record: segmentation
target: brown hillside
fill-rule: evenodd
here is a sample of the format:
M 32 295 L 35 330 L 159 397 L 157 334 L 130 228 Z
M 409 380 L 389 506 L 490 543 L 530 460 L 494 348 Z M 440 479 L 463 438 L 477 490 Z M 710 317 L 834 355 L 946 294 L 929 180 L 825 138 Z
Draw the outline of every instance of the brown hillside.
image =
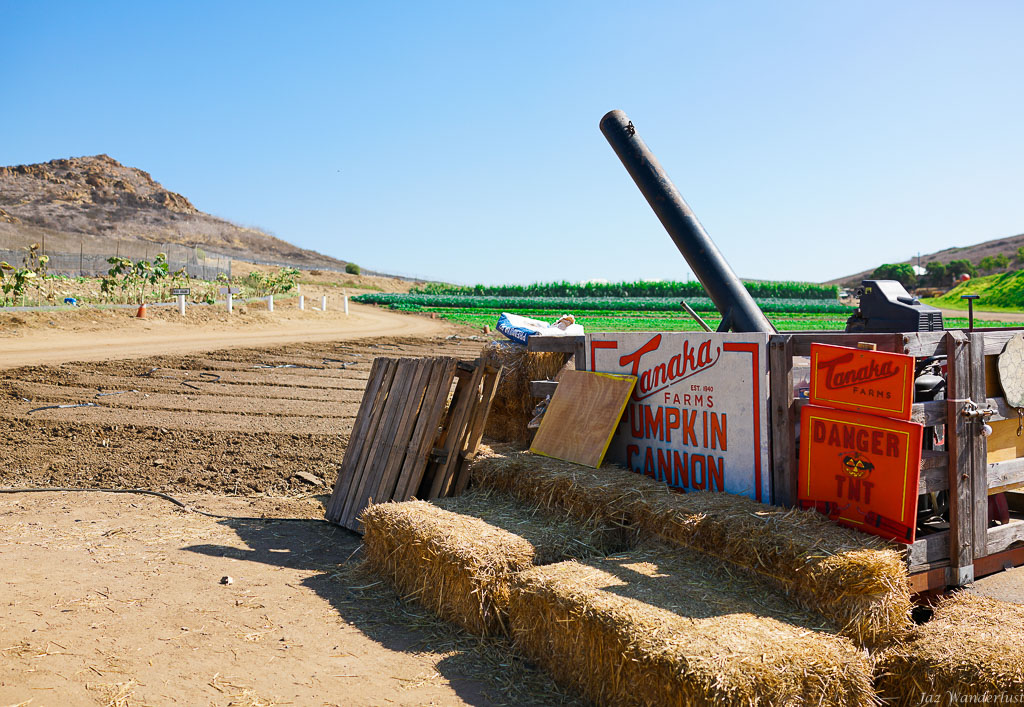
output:
M 310 250 L 302 249 L 259 230 L 242 227 L 200 211 L 184 196 L 167 190 L 144 171 L 124 165 L 102 153 L 96 156 L 54 160 L 40 164 L 0 167 L 0 248 L 18 248 L 45 238 L 49 251 L 115 252 L 119 242 L 173 243 L 200 248 L 242 260 L 268 261 L 305 267 L 341 269 L 346 262 Z
M 1013 236 L 995 239 L 971 246 L 949 248 L 925 255 L 920 256 L 920 265 L 926 268 L 928 263 L 937 261 L 947 263 L 953 260 L 966 259 L 977 265 L 983 257 L 1005 254 L 1013 264 L 1019 247 L 1024 247 L 1024 233 Z M 822 284 L 832 284 L 848 287 L 859 286 L 863 279 L 869 278 L 873 269 L 827 281 Z M 905 263 L 914 265 L 918 264 L 918 257 L 892 264 Z M 884 263 L 880 261 L 875 267 Z

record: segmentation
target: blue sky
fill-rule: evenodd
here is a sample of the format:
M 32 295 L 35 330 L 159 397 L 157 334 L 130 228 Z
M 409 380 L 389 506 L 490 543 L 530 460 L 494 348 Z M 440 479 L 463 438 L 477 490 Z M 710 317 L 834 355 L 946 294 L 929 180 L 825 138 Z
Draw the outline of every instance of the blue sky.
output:
M 820 281 L 936 250 L 1024 232 L 1024 4 L 1016 2 L 675 2 L 71 3 L 0 0 L 3 60 L 0 64 L 0 164 L 30 163 L 105 152 L 187 196 L 200 209 L 369 268 L 459 282 L 664 278 L 685 279 L 689 269 L 598 130 L 599 118 L 612 108 L 626 111 L 739 276 Z

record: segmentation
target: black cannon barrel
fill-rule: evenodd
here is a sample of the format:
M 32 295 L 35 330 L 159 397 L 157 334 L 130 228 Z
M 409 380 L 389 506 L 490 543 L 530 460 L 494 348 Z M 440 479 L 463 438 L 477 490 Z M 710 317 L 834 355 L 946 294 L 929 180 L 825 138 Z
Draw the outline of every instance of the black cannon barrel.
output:
M 754 301 L 647 146 L 637 133 L 635 128 L 624 112 L 614 109 L 605 115 L 600 122 L 600 129 L 627 170 L 722 315 L 725 323 L 736 332 L 761 332 L 776 333 L 775 329 Z

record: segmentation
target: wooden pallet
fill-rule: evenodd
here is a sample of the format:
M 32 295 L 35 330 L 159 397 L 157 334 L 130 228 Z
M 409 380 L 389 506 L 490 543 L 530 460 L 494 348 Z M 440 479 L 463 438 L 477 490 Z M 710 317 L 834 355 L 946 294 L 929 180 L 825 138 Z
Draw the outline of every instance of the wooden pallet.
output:
M 375 359 L 326 515 L 326 519 L 361 533 L 360 513 L 369 503 L 416 498 L 430 499 L 460 493 L 468 481 L 468 461 L 476 453 L 501 371 L 481 361 L 461 362 L 448 357 L 428 359 Z M 448 403 L 453 382 L 456 390 Z

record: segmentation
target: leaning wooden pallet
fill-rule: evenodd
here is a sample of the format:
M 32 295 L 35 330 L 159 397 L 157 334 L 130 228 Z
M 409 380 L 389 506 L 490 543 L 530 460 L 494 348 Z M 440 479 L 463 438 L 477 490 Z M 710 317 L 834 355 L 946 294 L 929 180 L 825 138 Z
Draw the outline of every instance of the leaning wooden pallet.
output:
M 466 463 L 476 452 L 500 373 L 499 369 L 478 359 L 472 362 L 458 362 L 453 358 L 413 359 L 378 358 L 374 361 L 367 387 L 326 515 L 327 519 L 358 532 L 363 529 L 358 517 L 366 506 L 374 502 L 443 497 L 460 492 L 466 483 Z M 456 391 L 448 404 L 453 382 Z

